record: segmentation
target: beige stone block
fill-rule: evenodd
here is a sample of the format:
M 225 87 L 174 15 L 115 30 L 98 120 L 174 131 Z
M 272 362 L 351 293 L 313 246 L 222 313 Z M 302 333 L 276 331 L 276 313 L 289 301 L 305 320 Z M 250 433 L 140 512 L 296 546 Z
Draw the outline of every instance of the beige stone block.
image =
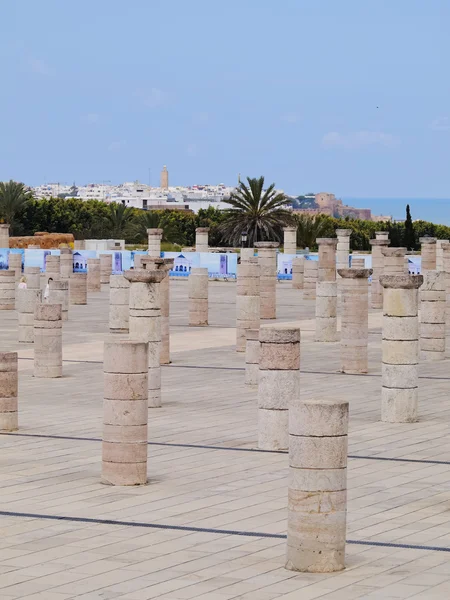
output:
M 18 430 L 18 413 L 16 408 L 15 412 L 0 412 L 0 430 L 3 431 L 9 431 L 9 432 Z
M 307 491 L 289 488 L 288 493 L 288 511 L 291 513 L 305 513 L 309 515 L 340 512 L 345 512 L 347 503 L 347 493 L 346 489 L 335 491 L 325 491 L 321 490 Z
M 384 387 L 391 388 L 400 388 L 398 389 L 414 388 L 418 386 L 418 373 L 417 364 L 405 364 L 395 365 L 382 363 L 382 383 Z M 418 363 L 418 356 L 417 361 Z
M 300 436 L 328 437 L 335 436 L 343 436 L 348 434 L 348 416 L 349 410 L 347 401 L 337 400 L 313 399 L 292 403 L 289 408 L 290 413 L 289 418 L 289 431 L 291 435 Z M 296 395 L 294 398 L 298 399 L 300 395 Z
M 419 336 L 419 323 L 417 317 L 390 317 L 384 316 L 382 322 L 382 334 L 383 340 L 417 340 Z
M 418 363 L 419 344 L 418 340 L 406 341 L 383 340 L 382 345 L 382 362 L 387 364 L 396 365 L 414 365 Z
M 258 404 L 259 408 L 270 409 L 288 409 L 289 404 L 293 402 L 298 402 L 300 397 L 300 372 L 298 368 L 296 371 L 268 370 L 263 370 L 259 369 L 258 397 Z
M 420 337 L 420 350 L 423 351 L 439 353 L 444 353 L 445 351 L 446 342 L 445 337 L 439 338 L 424 338 Z M 440 360 L 445 357 L 439 358 L 436 357 L 435 360 Z
M 135 463 L 123 463 L 105 462 L 102 462 L 102 483 L 112 485 L 130 486 L 133 485 L 143 485 L 147 483 L 147 462 Z
M 383 315 L 402 317 L 415 316 L 418 314 L 418 295 L 416 289 L 405 289 L 387 288 L 384 290 L 383 311 Z
M 432 324 L 434 323 L 441 324 L 445 323 L 445 302 L 421 302 L 420 318 L 422 323 L 428 323 Z
M 246 363 L 245 376 L 245 384 L 250 385 L 257 386 L 259 382 L 259 365 L 257 364 Z
M 260 370 L 299 370 L 300 366 L 300 344 L 297 342 L 293 343 L 286 343 L 282 344 L 278 343 L 261 343 L 260 350 Z
M 315 322 L 316 326 L 315 341 L 320 342 L 334 342 L 338 341 L 337 326 L 337 321 L 336 317 L 323 318 L 317 317 Z
M 381 418 L 382 422 L 416 422 L 418 419 L 418 388 L 400 389 L 382 387 Z
M 259 341 L 262 343 L 284 344 L 300 342 L 300 329 L 297 327 L 292 327 L 280 325 L 275 327 L 268 325 L 261 325 L 259 332 Z
M 147 423 L 133 426 L 127 425 L 119 425 L 103 424 L 103 441 L 118 444 L 127 443 L 125 444 L 134 443 L 140 443 L 147 444 L 148 433 L 147 430 Z
M 335 491 L 346 490 L 347 486 L 347 472 L 346 468 L 338 469 L 305 469 L 295 468 L 290 466 L 288 476 L 288 486 L 289 490 L 297 490 L 305 492 L 314 492 L 319 490 L 331 492 Z
M 289 440 L 290 448 L 290 465 L 297 468 L 322 469 L 330 469 L 334 468 L 339 469 L 345 467 L 347 463 L 347 436 L 325 437 L 304 437 L 291 435 Z
M 148 365 L 148 360 L 147 345 L 143 342 L 139 342 L 128 340 L 121 340 L 120 342 L 114 341 L 106 341 L 104 345 L 104 369 L 105 373 L 115 373 L 132 374 L 147 373 Z
M 288 422 L 288 410 L 274 410 L 258 409 L 258 448 L 268 450 L 287 450 L 289 445 Z
M 129 373 L 125 376 L 119 373 L 105 372 L 104 375 L 104 397 L 113 400 L 126 400 L 130 399 L 135 400 L 143 400 L 147 398 L 147 372 L 143 373 Z
M 103 441 L 102 446 L 102 460 L 106 462 L 125 463 L 132 463 L 147 462 L 147 443 L 115 443 Z
M 135 400 L 114 400 L 105 398 L 103 404 L 103 421 L 105 425 L 124 426 L 129 426 L 146 425 L 148 417 L 148 410 L 147 393 L 146 394 L 145 399 Z M 147 391 L 147 386 L 145 386 L 146 390 Z

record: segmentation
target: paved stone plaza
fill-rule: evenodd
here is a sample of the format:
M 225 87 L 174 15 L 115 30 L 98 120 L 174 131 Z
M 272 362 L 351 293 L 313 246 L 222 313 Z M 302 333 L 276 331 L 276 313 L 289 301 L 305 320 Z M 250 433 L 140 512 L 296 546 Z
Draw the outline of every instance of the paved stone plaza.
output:
M 318 598 L 334 600 L 410 598 L 436 600 L 450 597 L 450 435 L 449 360 L 420 364 L 419 423 L 381 423 L 381 311 L 370 310 L 369 323 L 368 375 L 340 375 L 339 343 L 315 343 L 315 301 L 302 299 L 303 292 L 284 282 L 277 286 L 278 323 L 287 323 L 301 327 L 301 397 L 342 398 L 350 403 L 346 571 L 328 575 L 303 574 L 285 570 L 288 454 L 257 451 L 257 389 L 245 384 L 245 354 L 235 352 L 236 294 L 235 283 L 209 283 L 209 327 L 188 328 L 188 282 L 171 280 L 171 365 L 162 367 L 162 408 L 149 409 L 148 486 L 139 487 L 114 487 L 100 484 L 103 386 L 103 342 L 108 336 L 108 287 L 89 295 L 88 306 L 70 306 L 69 320 L 63 324 L 63 379 L 33 379 L 33 346 L 17 343 L 17 312 L 0 311 L 0 351 L 19 351 L 19 432 L 0 436 L 0 600 L 23 598 L 29 600 L 144 600 L 155 598 L 169 600 L 272 600 L 307 600 Z

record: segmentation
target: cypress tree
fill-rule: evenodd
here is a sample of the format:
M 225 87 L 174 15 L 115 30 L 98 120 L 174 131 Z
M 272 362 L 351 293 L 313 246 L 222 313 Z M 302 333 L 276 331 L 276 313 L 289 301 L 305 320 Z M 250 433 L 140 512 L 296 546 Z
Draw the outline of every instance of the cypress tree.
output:
M 404 243 L 405 247 L 409 250 L 414 250 L 415 246 L 415 237 L 414 228 L 411 216 L 409 203 L 406 207 L 406 217 L 404 229 Z

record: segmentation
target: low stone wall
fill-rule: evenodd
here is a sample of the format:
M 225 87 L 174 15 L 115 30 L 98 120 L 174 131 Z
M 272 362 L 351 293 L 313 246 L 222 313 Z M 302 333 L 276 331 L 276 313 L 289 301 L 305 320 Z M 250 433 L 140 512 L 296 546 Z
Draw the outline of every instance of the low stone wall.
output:
M 58 249 L 61 244 L 70 245 L 74 245 L 74 238 L 73 234 L 45 233 L 40 233 L 33 236 L 13 237 L 9 237 L 9 248 L 15 248 L 26 249 L 30 245 L 34 245 L 40 247 L 40 249 Z

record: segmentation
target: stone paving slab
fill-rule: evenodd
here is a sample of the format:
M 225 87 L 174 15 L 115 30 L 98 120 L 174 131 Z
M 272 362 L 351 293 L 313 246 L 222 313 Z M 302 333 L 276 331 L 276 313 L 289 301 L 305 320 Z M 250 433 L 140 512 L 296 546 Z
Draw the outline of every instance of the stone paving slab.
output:
M 287 490 L 287 454 L 257 452 L 256 390 L 244 385 L 244 355 L 235 353 L 235 283 L 210 283 L 210 328 L 188 328 L 187 282 L 172 281 L 171 324 L 172 364 L 163 368 L 163 408 L 149 410 L 148 486 L 132 488 L 115 488 L 100 484 L 103 378 L 101 365 L 103 342 L 108 336 L 108 288 L 89 296 L 89 306 L 73 306 L 63 332 L 64 378 L 42 381 L 32 377 L 33 346 L 16 342 L 17 316 L 14 311 L 0 311 L 0 350 L 20 351 L 19 434 L 0 435 L 0 598 L 36 600 L 104 599 L 141 600 L 159 597 L 166 600 L 299 599 L 351 600 L 355 598 L 447 598 L 450 593 L 450 517 L 449 361 L 420 364 L 420 422 L 412 424 L 380 423 L 381 367 L 381 313 L 370 311 L 369 375 L 357 376 L 339 374 L 339 343 L 314 343 L 314 302 L 301 300 L 301 292 L 284 283 L 278 285 L 278 321 L 301 327 L 301 387 L 303 397 L 337 396 L 350 400 L 348 541 L 346 571 L 329 575 L 298 574 L 284 570 Z

